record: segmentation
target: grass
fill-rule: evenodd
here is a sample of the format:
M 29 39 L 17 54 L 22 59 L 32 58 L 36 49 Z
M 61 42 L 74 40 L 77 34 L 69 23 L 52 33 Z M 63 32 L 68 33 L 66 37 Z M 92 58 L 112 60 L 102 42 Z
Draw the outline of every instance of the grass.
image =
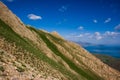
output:
M 24 50 L 26 50 L 31 53 L 35 55 L 35 56 L 41 60 L 45 61 L 46 62 L 52 66 L 53 68 L 58 70 L 70 80 L 70 79 L 75 80 L 79 80 L 80 77 L 77 76 L 69 71 L 63 66 L 61 64 L 57 63 L 51 59 L 49 58 L 37 48 L 35 44 L 33 44 L 33 42 L 25 38 L 23 38 L 12 30 L 10 27 L 1 20 L 0 21 L 0 36 L 4 38 L 9 42 L 17 44 L 15 45 L 19 47 L 20 47 Z M 39 36 L 40 37 L 41 37 L 46 44 L 49 49 L 51 49 L 51 51 L 53 51 L 56 55 L 61 57 L 70 67 L 72 69 L 80 75 L 81 75 L 87 79 L 90 80 L 97 80 L 101 79 L 101 78 L 95 75 L 92 75 L 94 73 L 89 74 L 85 71 L 77 66 L 70 60 L 66 57 L 57 49 L 56 45 L 55 45 L 47 39 L 46 35 L 48 35 L 48 34 L 41 31 L 39 31 L 33 28 L 29 27 L 30 30 L 34 30 Z M 55 40 L 59 40 L 61 39 L 56 39 L 55 37 Z M 20 70 L 21 72 L 21 69 Z
M 47 47 L 51 49 L 54 53 L 58 53 L 58 55 L 60 54 L 57 52 L 59 52 L 56 48 L 56 46 L 55 46 L 51 43 L 50 42 L 45 36 L 46 35 L 48 35 L 42 31 L 39 31 L 31 27 L 28 28 L 32 30 L 33 30 L 38 34 L 41 39 L 42 37 L 42 39 L 47 45 Z M 57 65 L 53 63 L 52 64 L 53 67 L 58 69 L 59 71 L 65 75 L 69 75 L 67 76 L 71 77 L 72 80 L 78 80 L 78 78 L 73 74 L 65 69 L 66 68 L 62 66 L 64 65 L 59 65 L 61 64 Z M 61 57 L 61 56 L 60 55 L 60 57 Z
M 45 61 L 49 61 L 49 58 L 46 56 L 37 48 L 36 47 L 32 42 L 32 41 L 29 40 L 25 38 L 23 38 L 12 30 L 12 29 L 1 20 L 0 21 L 0 37 L 1 35 L 4 39 L 5 37 L 5 41 L 6 40 L 9 42 L 17 44 L 15 45 L 19 47 L 20 47 L 24 50 L 28 50 L 27 51 L 34 54 L 38 56 Z
M 66 57 L 58 50 L 56 45 L 55 45 L 51 42 L 49 40 L 46 36 L 47 35 L 49 35 L 49 34 L 42 32 L 44 31 L 40 31 L 33 29 L 31 30 L 33 30 L 37 33 L 39 34 L 39 35 L 49 48 L 49 50 L 50 48 L 52 52 L 53 51 L 56 55 L 61 57 L 69 66 L 69 67 L 79 74 L 80 75 L 81 75 L 89 80 L 97 80 L 95 79 L 100 80 L 101 78 L 93 73 L 89 74 L 87 73 L 89 72 L 85 71 L 82 69 L 78 67 L 70 60 Z M 58 40 L 56 38 L 53 40 Z M 45 35 L 45 34 L 46 34 L 46 35 Z
M 56 39 L 56 37 L 50 34 L 48 34 L 49 37 L 51 37 L 52 40 L 58 44 L 62 46 L 64 46 L 64 49 L 66 49 L 68 52 L 71 53 L 72 56 L 76 57 L 77 60 L 83 65 L 89 69 L 84 69 L 84 67 L 81 67 L 81 68 L 77 67 L 82 70 L 81 72 L 83 75 L 86 75 L 86 76 L 83 77 L 88 77 L 90 79 L 90 77 L 88 77 L 87 75 L 91 76 L 91 77 L 93 77 L 93 79 L 100 79 L 101 80 L 102 78 L 97 75 L 97 74 L 94 73 L 93 71 L 90 70 L 89 67 L 83 63 L 82 61 L 79 59 L 79 57 L 76 56 L 76 55 L 74 55 L 71 53 L 72 52 L 71 49 L 68 48 L 66 45 L 63 44 L 64 43 L 64 40 L 61 40 L 60 42 Z M 73 48 L 73 46 L 69 46 Z M 88 74 L 86 75 L 86 74 Z M 92 78 L 91 79 L 92 80 Z M 72 61 L 71 61 L 72 62 Z M 79 71 L 79 70 L 78 70 Z M 79 73 L 79 72 L 78 72 Z
M 11 43 L 15 43 L 17 47 L 23 48 L 22 49 L 27 51 L 31 53 L 37 57 L 35 58 L 37 58 L 43 61 L 48 63 L 49 64 L 54 68 L 57 70 L 58 70 L 70 80 L 70 79 L 74 80 L 78 80 L 78 77 L 77 77 L 72 73 L 65 69 L 65 67 L 64 67 L 61 65 L 60 65 L 51 59 L 49 58 L 36 47 L 37 46 L 33 44 L 32 41 L 29 40 L 25 38 L 23 38 L 12 30 L 9 25 L 5 24 L 1 19 L 0 22 L 0 36 L 4 38 L 5 38 L 5 40 Z

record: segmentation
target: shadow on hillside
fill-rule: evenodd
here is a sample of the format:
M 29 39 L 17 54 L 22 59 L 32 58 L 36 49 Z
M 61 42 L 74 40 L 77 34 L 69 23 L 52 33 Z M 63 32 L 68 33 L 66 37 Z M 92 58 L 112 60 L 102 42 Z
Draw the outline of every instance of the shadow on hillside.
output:
M 96 54 L 93 55 L 95 56 L 101 60 L 103 62 L 113 68 L 119 71 L 120 71 L 120 58 L 114 58 L 110 56 L 106 55 Z

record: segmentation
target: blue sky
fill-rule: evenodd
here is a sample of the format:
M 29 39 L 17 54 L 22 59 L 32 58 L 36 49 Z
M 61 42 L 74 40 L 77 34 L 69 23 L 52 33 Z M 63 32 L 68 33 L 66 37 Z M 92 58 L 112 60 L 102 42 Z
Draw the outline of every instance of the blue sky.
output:
M 91 43 L 97 44 L 114 45 L 120 45 L 120 0 L 2 0 L 19 18 L 26 24 L 28 24 L 35 27 L 35 28 L 42 29 L 49 31 L 49 32 L 56 31 L 66 39 L 74 41 L 86 42 Z

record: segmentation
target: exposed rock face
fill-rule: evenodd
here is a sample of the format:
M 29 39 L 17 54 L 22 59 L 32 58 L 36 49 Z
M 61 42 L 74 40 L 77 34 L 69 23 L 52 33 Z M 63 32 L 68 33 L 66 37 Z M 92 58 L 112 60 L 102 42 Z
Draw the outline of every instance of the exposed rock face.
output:
M 87 51 L 77 44 L 68 41 L 63 39 L 57 32 L 54 32 L 50 33 L 42 30 L 38 30 L 31 27 L 27 27 L 21 22 L 19 18 L 17 18 L 1 1 L 0 4 L 0 80 L 8 79 L 13 80 L 11 79 L 23 80 L 27 79 L 28 80 L 32 79 L 35 80 L 104 80 L 102 79 L 109 80 L 120 80 L 120 72 L 117 71 L 111 68 L 102 62 Z M 6 36 L 9 35 L 5 33 L 9 33 L 17 39 L 20 39 L 20 41 L 16 41 L 16 40 Z M 8 31 L 4 28 L 10 29 L 8 30 L 12 29 L 14 31 Z M 7 31 L 3 34 L 2 31 Z

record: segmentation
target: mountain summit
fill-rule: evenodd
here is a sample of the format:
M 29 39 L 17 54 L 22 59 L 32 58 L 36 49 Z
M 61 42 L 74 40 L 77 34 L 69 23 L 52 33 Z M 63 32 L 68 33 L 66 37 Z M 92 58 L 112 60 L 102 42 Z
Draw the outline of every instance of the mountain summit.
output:
M 0 3 L 0 80 L 120 80 L 120 72 L 117 71 L 113 69 L 91 54 L 79 45 L 64 39 L 56 32 L 49 33 L 42 30 L 36 29 L 32 27 L 24 25 L 24 23 L 14 14 L 1 2 Z

